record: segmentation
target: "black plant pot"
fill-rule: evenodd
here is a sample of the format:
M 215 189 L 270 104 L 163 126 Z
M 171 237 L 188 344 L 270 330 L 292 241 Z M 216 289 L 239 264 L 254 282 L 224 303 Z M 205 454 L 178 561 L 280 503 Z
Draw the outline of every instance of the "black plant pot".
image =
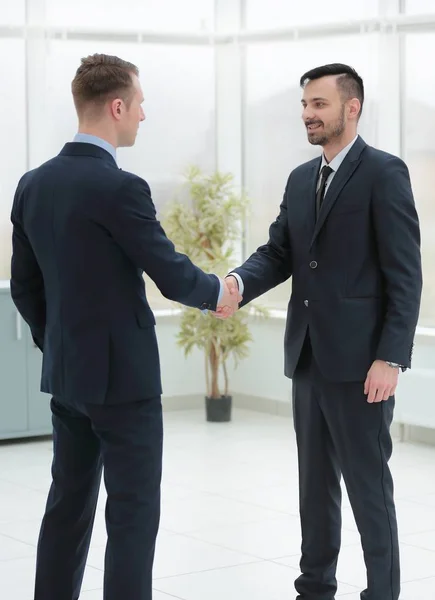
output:
M 232 402 L 232 396 L 222 396 L 219 398 L 214 398 L 206 397 L 206 416 L 208 422 L 228 422 L 231 420 Z

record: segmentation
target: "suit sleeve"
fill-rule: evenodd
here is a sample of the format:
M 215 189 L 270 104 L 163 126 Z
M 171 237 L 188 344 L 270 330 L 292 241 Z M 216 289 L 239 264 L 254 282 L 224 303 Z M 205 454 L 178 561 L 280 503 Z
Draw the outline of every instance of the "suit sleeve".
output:
M 109 204 L 104 225 L 132 262 L 152 279 L 165 297 L 191 307 L 203 309 L 216 310 L 220 288 L 220 281 L 217 276 L 207 274 L 193 264 L 187 256 L 176 251 L 173 243 L 169 240 L 156 216 L 156 212 L 148 184 L 139 177 L 132 177 L 125 181 Z
M 387 300 L 382 331 L 376 358 L 397 363 L 410 368 L 413 342 L 419 314 L 422 286 L 422 275 L 419 222 L 411 187 L 408 169 L 401 159 L 393 157 L 386 164 L 375 182 L 372 209 L 380 266 L 384 278 Z
M 21 218 L 22 193 L 19 184 L 14 201 L 11 216 L 13 226 L 12 241 L 11 278 L 10 283 L 12 299 L 19 312 L 30 328 L 33 339 L 36 344 L 42 351 L 46 324 L 46 305 L 44 283 L 43 277 L 31 245 L 24 230 Z
M 290 180 L 289 178 L 280 208 L 279 215 L 269 228 L 269 239 L 267 243 L 259 247 L 245 262 L 242 266 L 232 270 L 234 273 L 238 274 L 243 283 L 243 297 L 242 306 L 287 280 L 292 274 L 292 257 L 287 212 L 287 199 Z

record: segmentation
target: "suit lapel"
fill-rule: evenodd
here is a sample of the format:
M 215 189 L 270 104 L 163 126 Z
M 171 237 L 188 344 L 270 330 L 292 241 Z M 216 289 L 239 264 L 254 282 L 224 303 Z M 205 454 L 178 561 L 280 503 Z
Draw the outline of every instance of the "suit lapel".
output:
M 332 181 L 326 192 L 322 205 L 319 216 L 315 225 L 310 247 L 312 246 L 325 222 L 341 191 L 358 166 L 361 160 L 361 154 L 366 145 L 359 136 L 334 176 Z

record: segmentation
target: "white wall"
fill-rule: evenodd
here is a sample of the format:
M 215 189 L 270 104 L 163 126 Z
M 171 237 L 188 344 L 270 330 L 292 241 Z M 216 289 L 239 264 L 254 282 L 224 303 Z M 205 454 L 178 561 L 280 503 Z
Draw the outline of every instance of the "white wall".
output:
M 235 403 L 252 409 L 290 415 L 291 383 L 284 375 L 284 349 L 283 345 L 285 321 L 283 318 L 270 318 L 265 320 L 251 319 L 251 330 L 254 340 L 250 347 L 250 356 L 235 369 L 230 364 L 230 392 L 233 396 Z M 426 428 L 435 429 L 435 404 L 433 391 L 435 382 L 435 337 L 421 333 L 416 336 L 412 369 L 400 375 L 399 385 L 396 398 L 395 422 Z M 165 398 L 180 398 L 180 408 L 185 408 L 195 404 L 185 404 L 187 397 L 199 402 L 205 394 L 204 357 L 200 352 L 194 352 L 192 356 L 185 359 L 182 351 L 176 344 L 175 337 L 178 331 L 178 317 L 157 317 L 157 332 L 160 348 L 164 394 Z

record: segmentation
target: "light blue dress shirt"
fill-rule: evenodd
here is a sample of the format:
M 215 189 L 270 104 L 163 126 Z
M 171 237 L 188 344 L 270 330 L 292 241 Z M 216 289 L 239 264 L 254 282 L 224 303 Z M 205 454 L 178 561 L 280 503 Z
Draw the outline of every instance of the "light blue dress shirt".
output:
M 72 141 L 82 143 L 87 143 L 95 145 L 105 150 L 110 153 L 116 162 L 116 151 L 115 147 L 105 140 L 99 137 L 89 134 L 81 133 L 77 133 Z
M 86 143 L 93 144 L 107 151 L 113 157 L 116 163 L 116 148 L 109 143 L 105 140 L 99 137 L 89 134 L 81 133 L 77 133 L 72 141 L 80 143 Z M 219 278 L 220 289 L 218 299 L 218 304 L 219 304 L 223 295 L 224 289 L 222 280 Z M 202 310 L 203 314 L 207 314 L 208 310 Z

